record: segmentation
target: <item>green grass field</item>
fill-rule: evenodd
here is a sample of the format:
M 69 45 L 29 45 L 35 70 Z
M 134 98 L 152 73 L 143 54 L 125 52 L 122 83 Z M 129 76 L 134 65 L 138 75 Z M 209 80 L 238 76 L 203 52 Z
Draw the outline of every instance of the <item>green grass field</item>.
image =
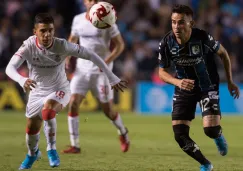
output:
M 82 150 L 82 154 L 70 155 L 64 155 L 60 153 L 61 163 L 60 167 L 54 169 L 49 167 L 45 149 L 46 145 L 43 131 L 41 131 L 40 149 L 42 152 L 42 159 L 34 164 L 32 170 L 39 171 L 131 171 L 195 171 L 199 170 L 199 164 L 186 155 L 178 146 L 174 140 L 171 125 L 171 120 L 169 116 L 141 116 L 133 114 L 123 115 L 123 119 L 130 131 L 131 147 L 129 152 L 124 154 L 120 151 L 119 142 L 117 136 L 117 132 L 113 126 L 103 115 L 90 113 L 88 114 L 81 114 L 80 123 L 81 134 L 80 138 Z M 222 158 L 218 153 L 215 145 L 213 141 L 204 135 L 201 122 L 201 118 L 197 117 L 194 121 L 191 128 L 191 137 L 197 142 L 204 154 L 214 165 L 214 171 L 243 171 L 243 128 L 242 123 L 243 117 L 237 116 L 224 116 L 222 122 L 224 129 L 224 136 L 228 139 L 229 147 L 229 154 Z M 9 112 L 2 111 L 0 114 L 0 171 L 12 171 L 17 170 L 20 164 L 26 155 L 25 136 L 25 117 L 23 113 Z M 69 144 L 69 140 L 66 114 L 62 113 L 57 116 L 58 123 L 57 146 L 59 152 Z M 88 118 L 87 122 L 84 121 L 87 116 Z

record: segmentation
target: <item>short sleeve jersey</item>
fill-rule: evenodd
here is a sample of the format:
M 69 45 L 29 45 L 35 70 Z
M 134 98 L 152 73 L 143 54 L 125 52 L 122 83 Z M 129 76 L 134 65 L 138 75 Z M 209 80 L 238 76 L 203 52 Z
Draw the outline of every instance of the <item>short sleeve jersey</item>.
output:
M 184 45 L 180 45 L 177 41 L 172 31 L 168 33 L 162 40 L 159 45 L 159 64 L 161 68 L 166 68 L 170 67 L 172 61 L 173 65 L 174 64 L 176 72 L 176 78 L 182 79 L 186 78 L 187 79 L 191 79 L 195 80 L 195 90 L 205 91 L 214 90 L 218 90 L 219 80 L 219 76 L 217 71 L 217 67 L 215 61 L 215 54 L 218 50 L 220 46 L 220 43 L 214 39 L 211 35 L 204 31 L 193 27 L 191 36 L 188 42 Z

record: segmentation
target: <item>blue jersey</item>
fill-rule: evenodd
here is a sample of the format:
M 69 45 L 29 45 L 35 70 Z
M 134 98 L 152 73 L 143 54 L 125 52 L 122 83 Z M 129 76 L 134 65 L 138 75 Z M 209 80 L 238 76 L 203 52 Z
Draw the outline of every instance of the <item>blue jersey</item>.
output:
M 219 80 L 219 76 L 217 71 L 217 67 L 215 61 L 215 54 L 218 50 L 220 46 L 220 43 L 214 39 L 211 35 L 204 31 L 193 27 L 191 36 L 188 42 L 181 46 L 177 41 L 172 31 L 167 34 L 162 40 L 159 45 L 159 64 L 161 68 L 166 68 L 170 67 L 172 61 L 176 71 L 176 78 L 181 79 L 190 79 L 195 80 L 195 86 L 194 90 L 205 91 L 214 90 L 218 90 Z

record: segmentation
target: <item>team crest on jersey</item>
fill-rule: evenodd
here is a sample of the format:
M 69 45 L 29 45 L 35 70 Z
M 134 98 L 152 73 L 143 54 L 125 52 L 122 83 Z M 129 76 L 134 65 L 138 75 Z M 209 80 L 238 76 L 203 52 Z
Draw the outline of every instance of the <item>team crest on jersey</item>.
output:
M 61 59 L 60 55 L 56 55 L 54 60 L 57 62 L 60 62 L 61 60 Z
M 193 45 L 192 47 L 192 51 L 193 55 L 196 55 L 200 53 L 200 46 L 198 45 Z

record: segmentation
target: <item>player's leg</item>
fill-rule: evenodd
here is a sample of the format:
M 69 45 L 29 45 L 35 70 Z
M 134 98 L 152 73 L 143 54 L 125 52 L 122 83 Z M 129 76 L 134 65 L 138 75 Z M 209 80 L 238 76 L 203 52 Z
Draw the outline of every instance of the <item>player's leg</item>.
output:
M 228 150 L 228 146 L 225 138 L 222 133 L 222 129 L 220 125 L 221 114 L 219 104 L 219 96 L 217 91 L 210 91 L 212 92 L 208 92 L 208 94 L 202 96 L 200 103 L 200 106 L 202 110 L 203 120 L 204 131 L 207 136 L 213 139 L 214 139 L 215 142 L 219 152 L 222 156 L 225 156 L 227 154 Z
M 93 94 L 97 97 L 101 104 L 101 106 L 105 115 L 110 119 L 114 126 L 118 129 L 119 137 L 121 145 L 121 149 L 123 152 L 127 152 L 129 148 L 130 144 L 130 142 L 128 136 L 128 130 L 124 125 L 122 119 L 120 115 L 117 111 L 114 111 L 112 107 L 113 101 L 113 90 L 111 90 L 111 87 L 107 78 L 104 74 L 100 74 L 97 78 L 92 80 L 93 81 L 93 85 L 97 85 L 91 89 Z
M 174 137 L 181 149 L 192 158 L 200 163 L 202 167 L 207 167 L 208 169 L 209 170 L 204 170 L 201 168 L 201 171 L 211 171 L 212 167 L 212 166 L 202 153 L 198 145 L 191 138 L 189 134 L 191 120 L 193 120 L 195 116 L 196 103 L 197 103 L 195 99 L 192 95 L 188 95 L 179 91 L 175 91 L 175 94 L 173 100 L 172 122 L 172 124 L 174 133 Z
M 79 137 L 79 107 L 82 101 L 87 93 L 89 89 L 90 80 L 91 74 L 87 73 L 83 73 L 75 72 L 74 76 L 71 81 L 70 85 L 71 93 L 72 94 L 70 99 L 68 111 L 68 124 L 70 139 L 71 146 L 61 152 L 65 153 L 72 153 L 76 154 L 81 152 L 80 148 Z
M 56 150 L 56 133 L 57 129 L 56 118 L 56 113 L 60 111 L 62 107 L 62 105 L 58 102 L 54 100 L 50 99 L 46 101 L 42 110 L 42 117 L 44 121 L 44 132 L 46 137 L 47 147 L 47 152 L 50 166 L 53 167 L 58 167 L 60 164 L 60 160 Z
M 104 103 L 105 102 L 101 102 L 101 104 L 103 111 L 105 114 L 111 121 L 118 130 L 119 137 L 121 145 L 121 149 L 123 152 L 127 152 L 129 149 L 130 143 L 128 135 L 128 129 L 124 126 L 123 122 L 119 113 L 112 110 L 112 100 L 109 100 L 111 101 Z
M 78 94 L 72 94 L 70 99 L 68 111 L 68 125 L 70 137 L 71 146 L 64 150 L 63 149 L 63 153 L 72 153 L 77 154 L 81 152 L 80 148 L 79 135 L 79 107 L 82 101 L 85 97 L 85 96 Z
M 21 164 L 19 168 L 19 170 L 30 169 L 35 161 L 39 159 L 41 155 L 40 150 L 39 152 L 38 144 L 40 136 L 40 129 L 42 124 L 42 120 L 38 115 L 31 118 L 27 118 L 26 135 L 26 142 L 28 150 L 28 154 L 27 154 L 25 159 L 24 160 Z
M 60 165 L 60 161 L 56 148 L 56 134 L 57 130 L 56 117 L 56 113 L 60 112 L 64 106 L 65 107 L 67 105 L 70 99 L 70 94 L 69 90 L 60 90 L 55 92 L 54 92 L 47 96 L 44 101 L 44 105 L 42 109 L 42 117 L 44 121 L 44 132 L 46 137 L 47 147 L 47 152 L 50 166 L 53 167 L 57 167 Z

